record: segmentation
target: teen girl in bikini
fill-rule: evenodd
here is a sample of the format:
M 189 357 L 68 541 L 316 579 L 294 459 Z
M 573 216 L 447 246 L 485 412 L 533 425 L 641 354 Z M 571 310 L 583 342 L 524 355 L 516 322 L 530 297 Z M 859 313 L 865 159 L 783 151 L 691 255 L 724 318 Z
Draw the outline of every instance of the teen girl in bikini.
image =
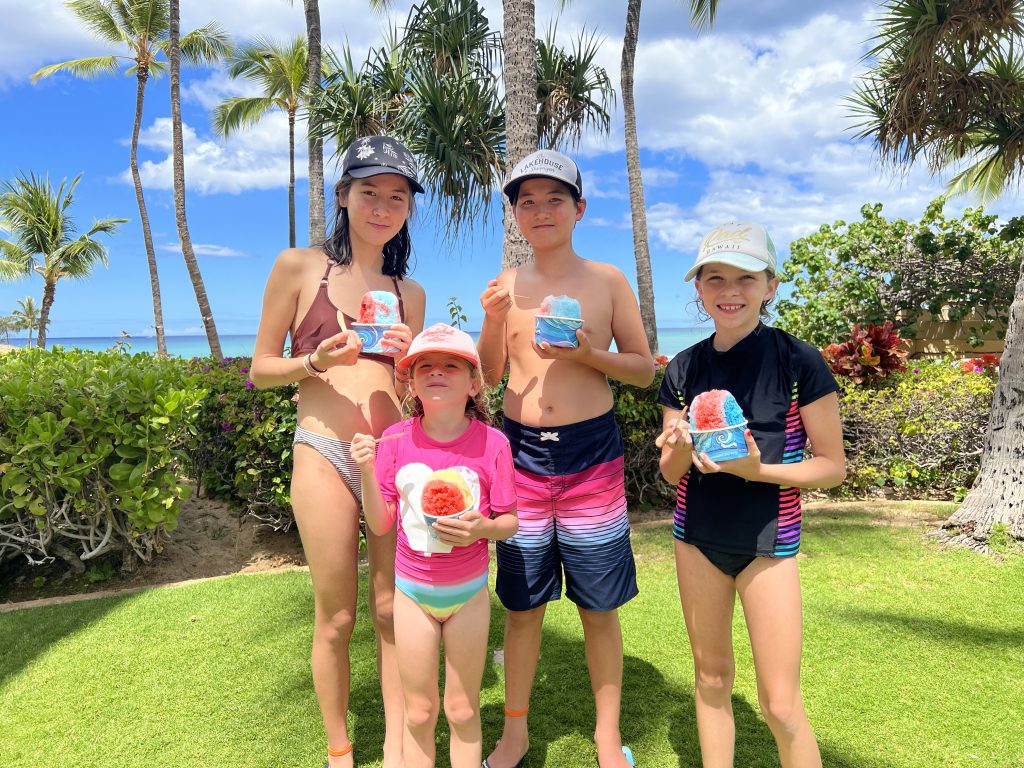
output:
M 413 336 L 422 328 L 425 299 L 421 286 L 406 278 L 410 253 L 409 221 L 415 193 L 423 191 L 416 178 L 416 163 L 408 149 L 388 137 L 367 137 L 350 146 L 342 159 L 342 176 L 335 189 L 337 209 L 333 232 L 323 247 L 287 249 L 278 256 L 267 283 L 250 376 L 255 385 L 262 388 L 300 383 L 291 495 L 293 507 L 312 580 L 315 608 L 312 653 L 313 680 L 327 736 L 329 767 L 353 766 L 352 748 L 346 721 L 349 699 L 349 644 L 356 612 L 360 495 L 358 469 L 350 458 L 348 441 L 355 432 L 378 435 L 401 418 L 399 398 L 405 387 L 401 376 L 395 378 L 394 361 L 405 354 Z M 396 662 L 392 610 L 394 594 L 394 535 L 367 532 L 370 608 L 376 633 L 385 722 L 384 767 L 397 768 L 401 765 L 402 697 Z M 392 326 L 383 339 L 392 351 L 383 355 L 366 354 L 350 326 L 354 315 L 341 309 L 356 309 L 365 293 L 372 290 L 393 291 L 399 298 L 401 323 Z M 285 338 L 291 334 L 291 357 L 282 355 Z

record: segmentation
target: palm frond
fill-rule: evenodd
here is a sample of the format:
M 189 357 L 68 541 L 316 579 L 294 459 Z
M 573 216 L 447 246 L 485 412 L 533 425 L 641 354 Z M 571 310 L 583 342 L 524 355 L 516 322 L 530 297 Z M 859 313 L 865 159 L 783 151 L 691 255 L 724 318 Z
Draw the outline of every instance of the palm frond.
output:
M 111 43 L 125 43 L 129 41 L 124 25 L 114 14 L 110 4 L 95 0 L 73 0 L 65 5 L 80 19 L 91 32 L 104 41 Z
M 105 56 L 103 57 L 91 57 L 63 62 L 42 67 L 31 76 L 31 82 L 35 83 L 39 80 L 61 71 L 65 71 L 77 77 L 88 79 L 116 70 L 118 66 L 118 56 Z
M 182 57 L 189 63 L 195 65 L 211 64 L 229 57 L 233 50 L 233 44 L 230 36 L 222 26 L 214 22 L 191 31 L 180 39 L 180 48 Z
M 213 113 L 213 126 L 216 132 L 226 137 L 235 131 L 256 124 L 265 114 L 276 106 L 282 106 L 277 100 L 263 96 L 258 97 L 233 97 L 226 100 L 217 106 Z
M 713 25 L 716 17 L 718 4 L 717 0 L 690 0 L 691 24 L 699 33 L 710 29 Z
M 958 195 L 975 195 L 981 203 L 987 204 L 997 199 L 1006 187 L 1008 177 L 1006 165 L 998 154 L 993 154 L 979 160 L 952 177 L 946 185 L 946 194 L 951 196 Z

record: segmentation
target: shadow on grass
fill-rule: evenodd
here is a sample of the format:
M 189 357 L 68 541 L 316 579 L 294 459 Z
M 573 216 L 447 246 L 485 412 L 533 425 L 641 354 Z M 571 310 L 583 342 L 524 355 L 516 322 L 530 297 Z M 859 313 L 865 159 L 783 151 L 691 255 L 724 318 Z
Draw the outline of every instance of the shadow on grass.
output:
M 1024 645 L 1024 628 L 995 628 L 928 617 L 911 616 L 888 612 L 847 609 L 840 614 L 853 621 L 900 628 L 932 641 L 963 646 L 970 646 L 1019 648 Z
M 108 613 L 134 599 L 134 594 L 80 602 L 22 609 L 0 614 L 0 670 L 0 688 L 55 644 L 103 619 Z

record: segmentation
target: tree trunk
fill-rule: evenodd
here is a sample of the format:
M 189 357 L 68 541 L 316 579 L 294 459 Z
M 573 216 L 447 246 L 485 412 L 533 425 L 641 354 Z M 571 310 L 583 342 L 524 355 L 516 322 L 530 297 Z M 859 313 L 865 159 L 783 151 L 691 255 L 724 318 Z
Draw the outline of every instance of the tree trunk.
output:
M 309 133 L 308 144 L 309 166 L 309 245 L 322 245 L 326 238 L 323 156 L 323 143 L 311 115 L 308 129 Z M 308 103 L 315 102 L 320 92 L 322 80 L 320 14 L 317 0 L 304 0 L 308 54 Z
M 170 86 L 172 121 L 174 199 L 177 228 L 185 262 L 194 290 L 208 340 L 212 356 L 219 360 L 223 358 L 217 331 L 204 284 L 191 241 L 186 216 L 183 147 L 180 100 L 180 27 L 179 0 L 170 0 L 170 46 L 168 54 L 170 61 Z
M 537 149 L 537 98 L 535 8 L 533 0 L 503 0 L 504 22 L 504 52 L 503 75 L 506 99 L 506 175 L 524 157 Z M 511 206 L 503 194 L 504 230 L 503 267 L 507 268 L 533 261 L 532 250 L 517 226 Z
M 45 348 L 48 322 L 51 308 L 54 301 L 56 282 L 51 282 L 47 281 L 44 286 L 44 290 L 39 317 L 39 322 L 37 344 L 38 348 Z M 28 344 L 31 346 L 31 339 Z
M 996 388 L 994 392 L 987 433 L 983 449 L 979 474 L 962 505 L 945 523 L 943 527 L 959 529 L 955 540 L 977 549 L 985 549 L 995 526 L 1005 526 L 1009 535 L 1024 541 L 1024 263 L 1022 261 L 1020 274 L 1011 306 Z
M 289 142 L 289 162 L 290 170 L 288 190 L 289 238 L 289 247 L 294 248 L 296 243 L 295 206 L 295 161 L 294 157 L 295 147 L 295 110 L 293 108 L 288 110 Z
M 162 357 L 167 357 L 167 352 L 162 315 L 162 306 L 156 258 L 137 160 L 137 149 L 143 109 L 144 90 L 148 76 L 148 66 L 140 63 L 137 70 L 137 92 L 135 116 L 130 151 L 130 164 L 141 220 L 150 276 L 154 315 L 154 322 L 157 344 L 157 354 Z
M 634 70 L 642 0 L 628 0 L 626 25 L 621 63 L 621 91 L 623 107 L 627 170 L 630 192 L 630 199 L 640 313 L 652 354 L 658 355 L 658 345 L 652 273 L 649 250 L 644 193 L 639 153 L 634 94 Z

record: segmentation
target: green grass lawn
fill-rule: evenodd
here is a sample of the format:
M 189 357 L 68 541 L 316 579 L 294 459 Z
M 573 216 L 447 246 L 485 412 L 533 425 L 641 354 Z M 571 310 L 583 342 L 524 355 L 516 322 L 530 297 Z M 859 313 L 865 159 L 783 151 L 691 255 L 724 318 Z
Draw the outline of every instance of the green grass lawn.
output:
M 0 615 L 0 766 L 32 768 L 61 765 L 130 768 L 281 768 L 322 766 L 325 742 L 307 665 L 313 603 L 307 573 L 247 576 Z M 888 768 L 952 766 L 1024 766 L 1024 557 L 1016 555 L 997 561 L 965 551 L 944 551 L 922 536 L 921 514 L 945 512 L 937 507 L 885 506 L 889 521 L 880 525 L 878 508 L 829 506 L 808 512 L 801 565 L 805 608 L 804 687 L 807 707 L 827 766 L 834 768 Z M 622 731 L 642 768 L 700 766 L 694 718 L 691 663 L 677 598 L 669 523 L 655 523 L 634 531 L 641 595 L 621 611 L 626 651 Z M 549 609 L 531 717 L 531 767 L 596 766 L 590 739 L 594 711 L 583 659 L 580 623 L 572 605 L 563 599 Z M 371 627 L 363 611 L 354 640 L 351 726 L 360 766 L 380 763 L 382 739 Z M 770 733 L 758 714 L 749 647 L 738 611 L 735 632 L 738 673 L 734 702 L 737 724 L 737 767 L 778 766 Z M 485 750 L 497 738 L 502 717 L 502 668 L 490 663 L 485 674 L 483 700 Z M 503 612 L 495 603 L 491 648 L 500 647 Z M 447 765 L 446 746 L 441 746 L 438 765 Z

